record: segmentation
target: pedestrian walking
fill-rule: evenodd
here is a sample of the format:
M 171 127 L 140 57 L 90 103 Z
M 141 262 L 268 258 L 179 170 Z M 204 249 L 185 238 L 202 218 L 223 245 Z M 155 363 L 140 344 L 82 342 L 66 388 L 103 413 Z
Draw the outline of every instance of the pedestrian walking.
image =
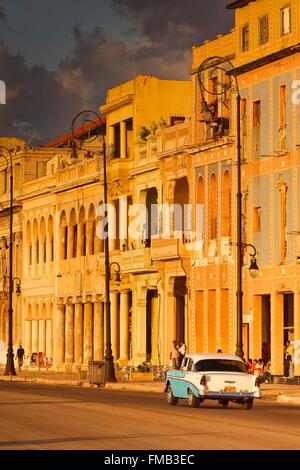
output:
M 21 367 L 23 366 L 24 356 L 25 356 L 25 352 L 22 346 L 23 345 L 19 345 L 19 347 L 17 351 L 17 356 L 18 370 L 21 371 Z
M 177 369 L 178 369 L 179 365 L 179 355 L 178 346 L 176 340 L 173 340 L 172 346 L 170 354 L 170 364 L 172 368 Z

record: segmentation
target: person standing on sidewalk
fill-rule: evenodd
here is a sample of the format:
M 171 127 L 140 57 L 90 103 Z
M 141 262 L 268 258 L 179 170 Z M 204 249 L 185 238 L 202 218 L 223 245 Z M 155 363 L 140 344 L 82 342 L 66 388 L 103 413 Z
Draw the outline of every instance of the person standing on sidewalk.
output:
M 170 364 L 172 368 L 177 369 L 178 369 L 179 365 L 179 355 L 178 346 L 176 340 L 174 340 L 172 344 L 172 347 L 170 353 Z
M 178 366 L 180 369 L 183 360 L 185 356 L 187 351 L 187 347 L 185 343 L 183 342 L 181 342 L 180 347 L 178 349 L 179 355 L 178 362 Z
M 18 366 L 18 370 L 21 371 L 21 368 L 23 365 L 24 358 L 25 352 L 22 346 L 23 345 L 19 345 L 19 347 L 17 351 L 17 358 Z

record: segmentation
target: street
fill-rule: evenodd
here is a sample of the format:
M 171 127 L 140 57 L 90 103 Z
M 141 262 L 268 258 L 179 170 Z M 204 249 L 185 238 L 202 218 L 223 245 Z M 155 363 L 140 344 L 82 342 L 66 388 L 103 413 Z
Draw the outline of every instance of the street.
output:
M 252 411 L 247 411 L 231 403 L 229 409 L 222 409 L 212 401 L 197 409 L 190 409 L 184 401 L 176 408 L 169 407 L 164 396 L 157 394 L 57 386 L 49 386 L 6 382 L 0 384 L 0 449 L 50 449 L 89 450 L 94 449 L 125 450 L 137 449 L 150 450 L 181 449 L 228 449 L 300 449 L 300 407 L 283 405 L 269 400 L 256 401 Z

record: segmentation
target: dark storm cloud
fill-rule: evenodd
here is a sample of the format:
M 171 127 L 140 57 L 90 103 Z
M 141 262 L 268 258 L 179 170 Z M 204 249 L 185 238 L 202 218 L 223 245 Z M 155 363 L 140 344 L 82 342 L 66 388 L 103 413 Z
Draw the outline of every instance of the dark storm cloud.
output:
M 152 74 L 162 78 L 184 79 L 189 77 L 192 45 L 213 37 L 221 31 L 229 31 L 231 24 L 231 15 L 225 11 L 226 0 L 212 0 L 208 3 L 201 0 L 154 0 L 109 0 L 119 14 L 128 17 L 128 30 L 123 33 L 129 35 L 135 31 L 139 32 L 134 38 L 139 38 L 135 43 L 111 38 L 103 29 L 97 27 L 87 32 L 78 25 L 73 27 L 73 47 L 69 54 L 62 60 L 57 70 L 53 72 L 39 66 L 30 68 L 20 55 L 14 56 L 8 52 L 4 44 L 0 42 L 0 79 L 5 80 L 7 87 L 7 104 L 0 107 L 0 135 L 13 135 L 21 137 L 30 138 L 35 128 L 38 139 L 45 140 L 68 131 L 72 118 L 77 112 L 86 107 L 97 110 L 98 106 L 104 102 L 106 90 L 139 74 Z
M 7 104 L 0 106 L 0 127 L 2 136 L 17 136 L 26 140 L 30 138 L 36 130 L 37 140 L 44 140 L 49 137 L 59 134 L 66 128 L 66 118 L 71 119 L 72 113 L 76 112 L 81 103 L 78 95 L 64 89 L 63 85 L 57 78 L 53 72 L 49 72 L 45 68 L 37 66 L 29 68 L 20 55 L 13 56 L 9 54 L 4 44 L 0 41 L 0 68 L 1 80 L 4 80 L 6 84 L 6 100 Z
M 3 21 L 5 18 L 5 13 L 3 5 L 0 4 L 0 21 Z
M 198 44 L 206 39 L 212 39 L 218 34 L 222 32 L 226 33 L 232 27 L 233 21 L 233 16 L 231 11 L 226 10 L 227 0 L 213 0 L 209 1 L 203 0 L 163 0 L 159 1 L 147 0 L 111 0 L 113 6 L 116 12 L 121 15 L 126 15 L 134 23 L 141 34 L 149 39 L 154 44 L 159 43 L 172 50 L 183 50 L 190 47 L 194 44 Z

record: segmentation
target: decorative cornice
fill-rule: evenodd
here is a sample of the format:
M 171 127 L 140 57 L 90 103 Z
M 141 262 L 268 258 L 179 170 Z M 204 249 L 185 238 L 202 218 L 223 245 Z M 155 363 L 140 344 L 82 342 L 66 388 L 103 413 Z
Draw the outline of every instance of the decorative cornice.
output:
M 133 103 L 135 96 L 134 94 L 130 94 L 115 100 L 100 107 L 100 111 L 104 114 L 108 114 L 114 111 Z

